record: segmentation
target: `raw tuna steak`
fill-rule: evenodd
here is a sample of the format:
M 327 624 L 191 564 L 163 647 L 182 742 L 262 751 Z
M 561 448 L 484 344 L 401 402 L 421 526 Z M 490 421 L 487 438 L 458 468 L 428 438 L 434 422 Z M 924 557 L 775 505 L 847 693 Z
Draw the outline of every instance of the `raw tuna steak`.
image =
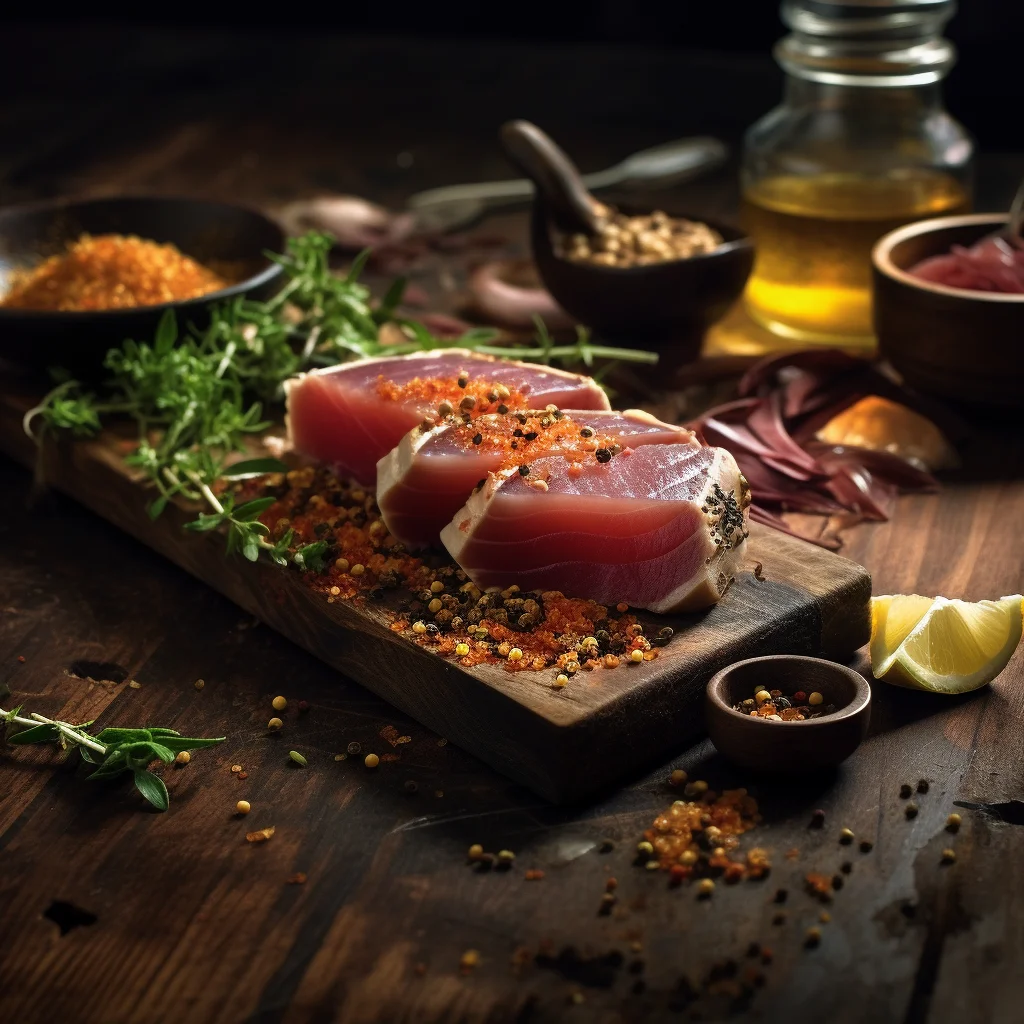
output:
M 377 500 L 385 524 L 393 536 L 412 548 L 438 543 L 440 532 L 489 474 L 552 454 L 593 462 L 597 451 L 651 444 L 698 444 L 690 430 L 660 422 L 643 410 L 618 411 L 587 411 L 514 413 L 484 415 L 468 424 L 453 417 L 426 430 L 419 426 L 405 435 L 400 444 L 377 464 Z
M 603 464 L 595 459 L 573 465 L 560 456 L 548 456 L 492 476 L 442 531 L 442 541 L 453 557 L 479 587 L 519 585 L 523 590 L 555 590 L 613 605 L 620 602 L 662 613 L 702 609 L 718 601 L 738 565 L 745 540 L 749 490 L 732 456 L 723 449 L 685 445 L 647 445 L 624 451 Z
M 548 404 L 583 409 L 609 409 L 606 395 L 593 379 L 534 364 L 495 359 L 458 348 L 402 356 L 364 360 L 303 374 L 286 383 L 289 434 L 295 451 L 335 466 L 339 473 L 367 486 L 375 482 L 377 462 L 395 447 L 409 430 L 426 419 L 436 423 L 444 406 L 473 417 L 503 409 L 542 408 Z

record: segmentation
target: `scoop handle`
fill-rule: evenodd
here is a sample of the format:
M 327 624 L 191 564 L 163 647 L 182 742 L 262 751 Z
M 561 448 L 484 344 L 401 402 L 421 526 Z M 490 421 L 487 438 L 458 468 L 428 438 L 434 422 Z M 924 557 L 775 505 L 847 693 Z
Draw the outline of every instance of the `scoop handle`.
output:
M 576 167 L 567 155 L 548 135 L 535 125 L 525 120 L 514 120 L 503 125 L 500 132 L 501 141 L 508 157 L 536 186 L 539 197 L 547 206 L 555 223 L 565 232 L 596 234 L 598 225 L 597 202 L 586 188 Z

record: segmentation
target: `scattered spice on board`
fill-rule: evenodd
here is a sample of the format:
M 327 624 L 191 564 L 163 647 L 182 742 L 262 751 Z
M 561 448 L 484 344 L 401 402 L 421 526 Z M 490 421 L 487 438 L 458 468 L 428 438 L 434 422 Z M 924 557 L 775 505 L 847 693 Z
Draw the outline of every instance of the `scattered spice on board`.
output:
M 0 303 L 4 308 L 62 311 L 88 311 L 133 308 L 195 298 L 228 287 L 228 281 L 184 254 L 174 246 L 136 237 L 112 234 L 95 236 L 85 235 L 67 245 L 66 253 L 49 257 L 33 269 L 24 271 L 16 276 L 12 287 Z
M 657 659 L 659 650 L 672 639 L 672 630 L 666 627 L 648 638 L 645 627 L 625 604 L 614 610 L 590 600 L 570 598 L 559 592 L 527 593 L 517 587 L 480 589 L 444 554 L 413 555 L 385 529 L 373 497 L 362 488 L 341 480 L 324 466 L 307 466 L 242 484 L 238 500 L 270 495 L 278 500 L 260 516 L 274 540 L 292 532 L 295 546 L 323 542 L 324 573 L 306 573 L 306 584 L 329 601 L 375 602 L 390 618 L 390 628 L 468 668 L 483 663 L 503 665 L 509 671 L 547 672 L 556 689 L 570 684 L 581 671 L 613 670 Z
M 288 877 L 285 884 L 296 885 L 301 885 L 306 883 L 307 879 L 306 873 L 302 872 L 297 872 Z
M 247 833 L 246 840 L 250 843 L 262 843 L 270 840 L 276 832 L 274 825 L 260 830 Z

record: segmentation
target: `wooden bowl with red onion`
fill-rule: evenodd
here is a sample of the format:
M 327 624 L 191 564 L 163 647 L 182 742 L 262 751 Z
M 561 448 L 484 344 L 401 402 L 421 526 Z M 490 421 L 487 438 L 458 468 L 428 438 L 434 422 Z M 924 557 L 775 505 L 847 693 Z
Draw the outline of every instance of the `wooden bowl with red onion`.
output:
M 1024 254 L 1003 253 L 1007 260 L 1002 265 L 990 242 L 978 243 L 1007 225 L 1006 213 L 943 217 L 914 223 L 889 232 L 876 245 L 873 252 L 874 324 L 881 353 L 913 388 L 951 403 L 990 413 L 1020 412 L 1024 406 L 1024 360 L 1019 353 L 1024 334 L 1024 291 L 1012 291 L 1024 277 Z

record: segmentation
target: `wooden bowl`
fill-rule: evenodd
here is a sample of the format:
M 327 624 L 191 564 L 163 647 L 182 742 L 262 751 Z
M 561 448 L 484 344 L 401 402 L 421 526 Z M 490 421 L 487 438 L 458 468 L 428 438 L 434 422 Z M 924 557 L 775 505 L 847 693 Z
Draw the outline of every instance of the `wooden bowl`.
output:
M 1007 223 L 1006 213 L 943 217 L 914 223 L 886 234 L 873 249 L 874 323 L 881 353 L 913 388 L 953 403 L 985 411 L 1007 412 L 1024 410 L 1024 360 L 1019 352 L 1024 334 L 1024 295 L 991 293 L 948 287 L 914 278 L 905 271 L 922 259 L 948 252 L 953 245 L 969 246 Z
M 668 214 L 706 223 L 720 233 L 725 241 L 713 252 L 682 259 L 622 268 L 570 261 L 555 253 L 548 209 L 539 196 L 534 203 L 531 230 L 533 254 L 541 279 L 558 304 L 580 322 L 617 344 L 645 347 L 660 341 L 672 344 L 679 359 L 696 359 L 706 330 L 723 317 L 742 292 L 753 266 L 754 252 L 752 240 L 736 227 L 700 216 L 667 209 Z M 630 216 L 652 211 L 618 203 L 618 210 Z
M 707 685 L 705 703 L 706 722 L 711 739 L 721 754 L 739 765 L 766 771 L 792 773 L 837 765 L 850 756 L 866 735 L 870 718 L 871 691 L 865 677 L 850 668 L 827 660 L 793 655 L 780 655 L 754 658 L 738 662 L 717 673 Z M 822 692 L 826 702 L 836 705 L 836 711 L 829 715 L 800 722 L 772 722 L 733 710 L 733 705 L 752 696 L 757 683 L 787 691 Z
M 82 234 L 126 234 L 175 245 L 187 255 L 215 269 L 231 272 L 237 281 L 226 288 L 195 299 L 127 309 L 81 312 L 0 308 L 0 357 L 22 365 L 36 367 L 61 366 L 81 374 L 99 373 L 105 352 L 128 338 L 150 342 L 166 308 L 177 310 L 182 328 L 188 320 L 202 327 L 212 304 L 238 296 L 268 297 L 279 287 L 283 271 L 264 251 L 282 252 L 286 237 L 279 226 L 257 211 L 229 203 L 189 198 L 129 196 L 77 200 L 63 199 L 0 209 L 0 291 L 6 291 L 6 279 L 13 269 L 33 266 L 48 256 L 61 253 Z

